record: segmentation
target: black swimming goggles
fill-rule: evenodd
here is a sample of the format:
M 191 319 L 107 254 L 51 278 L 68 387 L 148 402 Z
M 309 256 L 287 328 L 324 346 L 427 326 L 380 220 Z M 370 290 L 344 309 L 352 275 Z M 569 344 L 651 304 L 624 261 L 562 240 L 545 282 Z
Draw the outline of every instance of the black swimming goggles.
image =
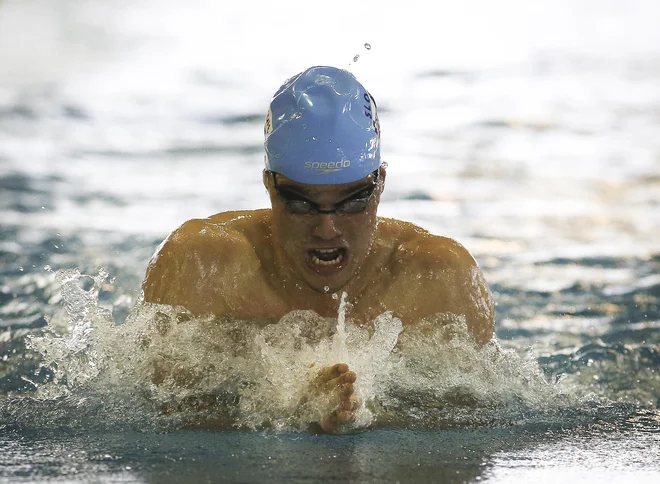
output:
M 370 202 L 376 189 L 379 170 L 377 169 L 371 173 L 373 183 L 367 187 L 360 190 L 334 205 L 332 209 L 322 210 L 318 204 L 307 199 L 302 195 L 294 190 L 278 185 L 277 180 L 277 173 L 268 170 L 273 176 L 275 190 L 289 213 L 304 215 L 327 214 L 352 214 L 362 212 L 366 209 Z

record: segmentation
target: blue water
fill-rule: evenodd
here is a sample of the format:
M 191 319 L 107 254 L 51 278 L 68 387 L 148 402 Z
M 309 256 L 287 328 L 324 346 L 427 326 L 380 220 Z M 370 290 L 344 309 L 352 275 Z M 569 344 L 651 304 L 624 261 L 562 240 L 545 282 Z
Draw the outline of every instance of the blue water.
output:
M 339 437 L 292 434 L 263 435 L 249 432 L 189 431 L 153 434 L 126 432 L 97 435 L 71 435 L 62 431 L 38 434 L 13 434 L 0 438 L 4 451 L 1 458 L 9 482 L 26 482 L 38 479 L 65 480 L 69 482 L 259 482 L 317 482 L 321 479 L 333 482 L 509 482 L 526 479 L 537 462 L 546 462 L 544 482 L 568 479 L 590 482 L 621 482 L 634 479 L 649 483 L 657 474 L 656 463 L 648 451 L 657 444 L 652 435 L 633 431 L 626 434 L 593 431 L 571 432 L 565 430 L 532 427 L 519 429 L 453 429 L 441 431 L 375 430 L 363 434 Z M 622 457 L 630 454 L 631 446 L 644 456 L 632 461 Z
M 0 0 L 0 482 L 162 482 L 201 481 L 514 482 L 518 481 L 655 482 L 660 476 L 660 94 L 660 10 L 654 1 L 610 2 L 468 2 L 442 6 L 442 15 L 420 15 L 420 9 L 338 1 L 315 16 L 314 36 L 301 37 L 301 13 L 312 8 L 298 1 L 291 7 L 221 3 L 203 0 L 185 2 Z M 184 220 L 226 210 L 266 207 L 268 202 L 261 184 L 263 116 L 269 97 L 283 79 L 309 65 L 325 63 L 351 68 L 379 101 L 388 179 L 379 214 L 410 220 L 436 233 L 456 238 L 472 251 L 491 286 L 497 307 L 497 344 L 480 351 L 455 339 L 416 354 L 414 336 L 396 354 L 383 350 L 380 372 L 358 359 L 374 386 L 367 392 L 379 407 L 366 430 L 343 436 L 314 435 L 287 414 L 287 377 L 274 390 L 262 381 L 304 366 L 286 344 L 293 329 L 284 321 L 252 350 L 270 359 L 242 377 L 255 385 L 241 391 L 236 430 L 207 429 L 209 409 L 195 410 L 195 402 L 236 402 L 221 376 L 211 375 L 197 391 L 176 393 L 171 399 L 150 389 L 131 338 L 152 317 L 135 311 L 146 264 L 161 240 Z M 204 365 L 194 334 L 201 322 L 179 324 L 174 345 L 165 338 L 152 348 Z M 63 288 L 56 277 L 76 267 L 82 275 Z M 162 404 L 189 404 L 178 416 L 162 415 Z M 303 340 L 309 352 L 322 350 Z M 349 346 L 359 353 L 366 343 Z

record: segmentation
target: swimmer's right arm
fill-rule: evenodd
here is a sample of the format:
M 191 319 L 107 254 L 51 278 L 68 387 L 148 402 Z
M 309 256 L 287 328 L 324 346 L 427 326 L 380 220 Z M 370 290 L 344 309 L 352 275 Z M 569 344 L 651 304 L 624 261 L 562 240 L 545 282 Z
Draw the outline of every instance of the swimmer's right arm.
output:
M 145 301 L 158 304 L 179 305 L 187 307 L 191 305 L 190 296 L 183 281 L 191 278 L 193 268 L 185 254 L 185 237 L 182 238 L 181 227 L 169 235 L 159 247 L 149 263 L 142 286 Z
M 147 267 L 145 279 L 142 285 L 145 302 L 184 307 L 195 315 L 222 314 L 225 308 L 219 289 L 222 276 L 221 266 L 223 257 L 218 252 L 219 247 L 214 247 L 213 241 L 200 237 L 204 232 L 206 221 L 196 219 L 187 222 L 173 232 L 161 245 Z

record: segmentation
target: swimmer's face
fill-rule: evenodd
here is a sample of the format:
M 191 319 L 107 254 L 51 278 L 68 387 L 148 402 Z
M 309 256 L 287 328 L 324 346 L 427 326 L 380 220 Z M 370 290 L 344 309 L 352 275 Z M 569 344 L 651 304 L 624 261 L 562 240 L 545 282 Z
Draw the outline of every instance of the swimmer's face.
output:
M 376 229 L 376 212 L 385 176 L 385 170 L 381 168 L 379 172 L 352 183 L 337 185 L 313 185 L 297 183 L 281 175 L 265 171 L 264 181 L 269 191 L 272 207 L 273 224 L 272 228 L 274 244 L 282 250 L 287 267 L 315 291 L 333 293 L 344 287 L 356 273 L 367 257 Z

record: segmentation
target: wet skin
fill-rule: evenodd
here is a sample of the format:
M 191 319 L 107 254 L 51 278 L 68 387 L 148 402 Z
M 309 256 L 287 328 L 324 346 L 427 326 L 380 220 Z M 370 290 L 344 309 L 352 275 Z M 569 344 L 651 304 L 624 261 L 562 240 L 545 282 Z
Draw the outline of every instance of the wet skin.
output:
M 464 247 L 452 239 L 434 235 L 409 222 L 377 217 L 376 212 L 385 179 L 385 170 L 381 168 L 376 189 L 365 210 L 357 213 L 303 214 L 290 213 L 275 189 L 272 174 L 264 173 L 264 183 L 270 195 L 271 209 L 219 213 L 208 218 L 190 220 L 173 232 L 163 243 L 150 262 L 143 287 L 146 302 L 184 306 L 195 315 L 230 315 L 237 318 L 273 323 L 294 309 L 310 309 L 325 317 L 336 317 L 338 304 L 332 293 L 345 291 L 352 306 L 348 317 L 356 324 L 369 326 L 377 316 L 389 310 L 407 326 L 439 313 L 450 313 L 464 316 L 469 330 L 477 342 L 485 343 L 491 339 L 494 326 L 494 309 L 490 291 L 475 261 Z M 347 185 L 303 185 L 277 175 L 278 187 L 314 203 L 322 210 L 330 210 L 353 195 L 361 193 L 373 184 L 372 176 Z M 342 416 L 342 411 L 353 412 L 343 401 L 334 416 L 330 416 L 325 429 L 331 432 L 332 422 L 353 416 Z M 322 369 L 318 375 L 329 375 Z

